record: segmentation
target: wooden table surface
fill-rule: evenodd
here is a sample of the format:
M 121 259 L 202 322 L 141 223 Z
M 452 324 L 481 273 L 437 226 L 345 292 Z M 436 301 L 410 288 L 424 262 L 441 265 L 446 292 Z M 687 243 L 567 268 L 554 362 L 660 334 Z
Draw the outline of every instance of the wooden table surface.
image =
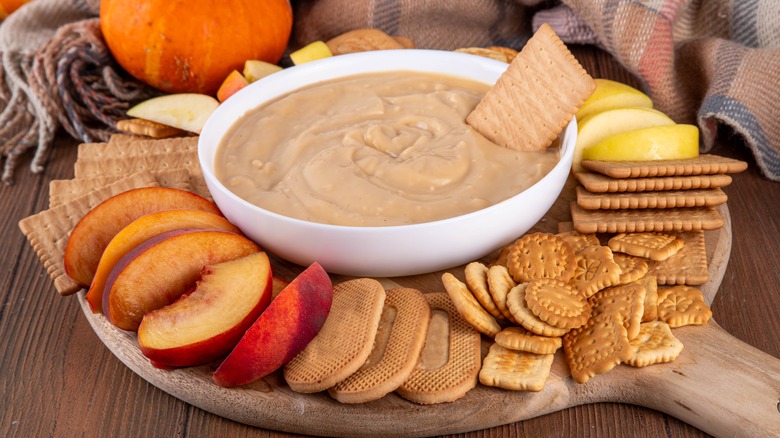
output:
M 280 437 L 288 434 L 254 428 L 219 417 L 182 402 L 146 382 L 115 358 L 94 333 L 80 309 L 75 296 L 60 297 L 32 249 L 18 228 L 18 220 L 48 208 L 48 184 L 52 179 L 73 178 L 73 164 L 76 158 L 76 141 L 61 137 L 51 152 L 45 172 L 35 176 L 27 170 L 29 156 L 18 168 L 14 186 L 0 186 L 0 265 L 3 271 L 0 280 L 0 437 L 76 436 L 95 437 L 111 436 L 134 437 Z M 745 160 L 749 163 L 749 170 L 734 176 L 733 183 L 726 188 L 733 232 L 733 243 L 727 271 L 712 307 L 714 320 L 738 339 L 780 359 L 780 244 L 780 185 L 761 176 L 750 153 L 738 139 L 726 135 L 713 152 Z M 473 437 L 524 436 L 663 436 L 674 437 L 705 436 L 699 430 L 663 413 L 632 405 L 600 403 L 575 407 L 521 422 L 459 435 Z M 635 80 L 601 53 L 578 47 L 572 49 L 593 77 L 607 77 L 631 83 Z

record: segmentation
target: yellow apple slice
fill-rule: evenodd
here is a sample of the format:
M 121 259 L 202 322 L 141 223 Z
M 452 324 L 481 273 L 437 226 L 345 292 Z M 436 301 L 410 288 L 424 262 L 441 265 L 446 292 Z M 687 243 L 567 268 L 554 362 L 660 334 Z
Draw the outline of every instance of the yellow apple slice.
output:
M 282 70 L 283 68 L 274 64 L 260 60 L 247 60 L 244 65 L 243 74 L 246 80 L 250 83 L 254 82 L 264 77 Z
M 592 114 L 610 109 L 624 107 L 642 107 L 653 108 L 652 100 L 646 94 L 635 88 L 619 82 L 606 79 L 600 78 L 594 80 L 596 83 L 596 89 L 577 112 L 576 117 L 579 121 Z
M 661 126 L 633 130 L 610 136 L 583 151 L 583 160 L 624 161 L 641 161 L 694 158 L 699 155 L 699 128 L 693 125 L 681 124 Z
M 624 132 L 657 126 L 664 126 L 676 124 L 673 120 L 662 112 L 651 108 L 641 107 L 625 107 L 598 112 L 586 117 L 579 122 L 577 138 L 573 159 L 572 167 L 575 172 L 583 170 L 580 164 L 582 157 L 582 151 L 594 145 L 607 137 Z
M 181 93 L 165 95 L 149 99 L 134 106 L 127 111 L 128 116 L 152 121 L 199 134 L 206 121 L 217 107 L 219 103 L 215 98 L 208 95 L 193 93 Z
M 290 58 L 295 65 L 299 65 L 308 62 L 333 56 L 332 53 L 324 41 L 315 41 L 291 53 Z

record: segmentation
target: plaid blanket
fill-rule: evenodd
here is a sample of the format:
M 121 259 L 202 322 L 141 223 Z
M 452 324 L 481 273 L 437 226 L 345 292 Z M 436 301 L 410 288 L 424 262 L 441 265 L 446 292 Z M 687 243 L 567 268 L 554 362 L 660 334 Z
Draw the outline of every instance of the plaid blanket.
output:
M 564 20 L 557 30 L 564 40 L 596 43 L 609 52 L 629 70 L 643 81 L 656 106 L 679 122 L 698 123 L 702 133 L 704 151 L 710 149 L 719 133 L 723 135 L 724 130 L 719 128 L 726 126 L 744 138 L 763 174 L 773 180 L 780 180 L 780 119 L 777 115 L 780 103 L 780 13 L 780 2 L 773 0 L 703 0 L 564 0 L 565 6 L 538 13 L 534 22 L 574 15 L 577 20 Z M 591 33 L 591 40 L 587 36 L 587 28 Z
M 575 44 L 595 44 L 608 51 L 641 81 L 657 107 L 682 123 L 697 123 L 702 132 L 702 152 L 710 149 L 719 135 L 739 134 L 751 150 L 764 176 L 780 182 L 780 118 L 775 117 L 780 99 L 780 50 L 780 1 L 772 0 L 487 0 L 476 2 L 465 0 L 428 0 L 423 3 L 399 0 L 291 0 L 296 14 L 291 49 L 315 40 L 324 40 L 354 28 L 374 27 L 391 34 L 409 36 L 420 48 L 448 49 L 471 46 L 504 45 L 520 49 L 540 23 L 549 22 L 565 42 Z M 56 129 L 60 128 L 83 141 L 97 140 L 110 133 L 123 108 L 153 92 L 126 76 L 112 61 L 98 32 L 95 19 L 100 0 L 34 0 L 0 24 L 0 148 L 3 164 L 2 181 L 10 182 L 19 157 L 30 149 L 35 151 L 30 167 L 33 172 L 41 172 Z
M 331 37 L 345 30 L 363 27 L 376 27 L 392 34 L 404 34 L 414 39 L 420 47 L 450 49 L 471 45 L 503 44 L 519 48 L 540 24 L 548 21 L 565 42 L 575 44 L 595 44 L 606 50 L 639 79 L 657 107 L 680 123 L 697 123 L 702 133 L 702 151 L 709 151 L 719 135 L 730 135 L 729 127 L 744 139 L 764 175 L 780 182 L 780 117 L 776 116 L 780 99 L 780 0 L 564 0 L 550 7 L 548 2 L 526 0 L 482 2 L 451 1 L 406 2 L 399 0 L 373 0 L 360 2 L 360 8 L 348 7 L 350 0 L 310 0 L 297 2 L 296 19 L 298 44 Z M 524 16 L 531 18 L 531 25 L 519 25 Z M 466 16 L 470 25 L 460 24 Z

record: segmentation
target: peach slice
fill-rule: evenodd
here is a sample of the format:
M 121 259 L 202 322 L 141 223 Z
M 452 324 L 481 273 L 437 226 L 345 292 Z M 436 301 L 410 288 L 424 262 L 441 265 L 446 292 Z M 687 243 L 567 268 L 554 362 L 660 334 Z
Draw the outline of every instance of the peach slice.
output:
M 237 92 L 245 87 L 249 84 L 248 80 L 239 72 L 236 70 L 232 70 L 221 84 L 216 94 L 218 102 L 223 102 Z
M 273 372 L 291 360 L 307 346 L 320 330 L 330 312 L 333 296 L 333 286 L 327 273 L 316 261 L 300 274 L 281 292 L 248 330 L 228 356 L 220 365 L 212 376 L 213 381 L 223 387 L 233 387 L 248 384 Z
M 157 367 L 181 367 L 207 364 L 228 354 L 247 330 L 271 302 L 272 272 L 268 256 L 263 252 L 257 252 L 240 258 L 204 267 L 193 292 L 182 297 L 169 305 L 145 314 L 138 329 L 138 341 L 141 352 Z
M 206 211 L 220 215 L 221 213 L 215 204 L 204 198 L 188 191 L 161 187 L 148 187 L 126 191 L 110 198 L 95 207 L 80 220 L 71 232 L 65 251 L 64 259 L 65 271 L 72 279 L 82 286 L 89 286 L 93 279 L 103 252 L 113 237 L 123 228 L 143 215 L 159 211 L 178 209 L 190 209 Z
M 86 299 L 94 313 L 102 312 L 102 297 L 107 277 L 119 259 L 139 244 L 150 238 L 168 231 L 184 228 L 197 229 L 220 229 L 240 234 L 240 230 L 223 217 L 206 211 L 185 209 L 183 210 L 168 210 L 152 213 L 142 216 L 129 224 L 115 235 L 108 244 L 102 254 L 90 287 L 86 295 Z
M 178 229 L 155 236 L 138 245 L 119 260 L 107 279 L 102 302 L 103 312 L 110 322 L 121 329 L 133 331 L 137 329 L 144 315 L 149 312 L 170 304 L 194 287 L 204 266 L 231 260 L 257 252 L 259 248 L 255 243 L 242 235 L 222 230 L 206 230 Z

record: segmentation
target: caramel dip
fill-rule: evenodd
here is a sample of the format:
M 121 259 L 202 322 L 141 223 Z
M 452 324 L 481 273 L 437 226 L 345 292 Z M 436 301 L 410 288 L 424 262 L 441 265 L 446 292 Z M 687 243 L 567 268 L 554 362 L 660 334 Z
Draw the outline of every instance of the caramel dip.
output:
M 219 145 L 215 161 L 215 176 L 232 192 L 249 202 L 282 215 L 320 223 L 351 226 L 390 226 L 428 222 L 457 216 L 490 206 L 518 194 L 546 175 L 559 160 L 559 148 L 552 147 L 543 152 L 520 152 L 501 147 L 489 141 L 465 123 L 466 118 L 490 86 L 486 84 L 452 76 L 400 71 L 351 76 L 302 88 L 249 112 L 236 122 Z

